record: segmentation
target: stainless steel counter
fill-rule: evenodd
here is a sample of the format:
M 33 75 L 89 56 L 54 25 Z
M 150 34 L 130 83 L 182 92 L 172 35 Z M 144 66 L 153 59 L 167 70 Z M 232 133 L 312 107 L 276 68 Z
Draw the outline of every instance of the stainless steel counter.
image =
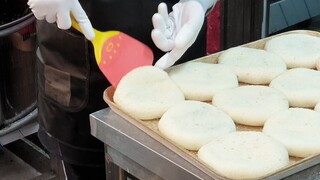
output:
M 149 179 L 187 180 L 198 179 L 212 179 L 212 177 L 198 168 L 193 164 L 182 158 L 162 144 L 148 135 L 114 112 L 110 108 L 106 108 L 91 114 L 90 116 L 91 130 L 91 134 L 100 140 L 105 143 L 106 157 L 107 164 L 111 162 L 118 166 L 122 169 L 140 179 L 146 180 Z M 307 166 L 299 166 L 299 168 L 294 168 L 283 173 L 270 176 L 270 179 L 279 179 L 284 178 L 288 180 L 300 179 L 309 180 L 313 180 L 320 179 L 320 168 L 319 159 L 309 162 Z M 107 173 L 111 173 L 109 168 Z

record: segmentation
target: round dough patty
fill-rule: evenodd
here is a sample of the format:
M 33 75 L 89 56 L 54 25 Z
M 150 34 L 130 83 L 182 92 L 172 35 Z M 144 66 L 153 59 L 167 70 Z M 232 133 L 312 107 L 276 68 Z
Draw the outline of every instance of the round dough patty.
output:
M 206 101 L 210 101 L 215 93 L 221 90 L 238 87 L 238 80 L 236 75 L 231 69 L 224 65 L 199 62 L 189 62 L 176 67 L 169 72 L 170 77 L 180 88 L 184 92 L 186 99 L 191 100 Z
M 285 147 L 277 141 L 260 132 L 248 131 L 236 131 L 215 139 L 209 143 L 200 148 L 198 152 L 198 156 L 201 160 L 215 171 L 228 178 L 235 179 L 255 179 L 276 171 L 277 170 L 289 164 L 289 158 L 288 153 Z
M 168 111 L 164 113 L 159 122 L 158 127 L 160 132 L 167 138 L 176 144 L 186 149 L 193 150 L 197 150 L 203 145 L 207 143 L 214 138 L 218 137 L 225 134 L 232 132 L 236 130 L 235 124 L 229 116 L 222 111 L 211 105 L 207 103 L 192 100 L 188 100 L 177 104 L 171 107 Z
M 278 140 L 285 145 L 288 151 L 291 156 L 302 157 L 306 157 L 313 154 L 320 153 L 320 113 L 309 109 L 299 108 L 291 108 L 286 111 L 281 112 L 267 120 L 263 128 L 263 132 L 274 138 Z
M 288 34 L 275 37 L 267 41 L 265 45 L 265 50 L 272 52 L 280 56 L 286 63 L 288 68 L 300 68 L 298 67 L 307 68 L 316 68 L 316 61 L 320 59 L 320 38 L 315 36 L 299 33 L 294 33 L 292 34 Z
M 267 86 L 257 85 L 247 85 L 245 86 L 240 86 L 240 87 L 219 92 L 215 95 L 212 101 L 213 105 L 227 113 L 236 123 L 253 126 L 262 126 L 269 117 L 275 113 L 281 111 L 289 109 L 289 104 L 287 98 L 279 91 L 273 88 Z
M 219 64 L 224 64 L 228 66 L 233 70 L 234 70 L 238 77 L 239 82 L 251 84 L 268 84 L 277 76 L 287 70 L 286 64 L 280 57 L 275 54 L 261 49 L 257 49 L 244 47 L 235 47 L 223 52 L 219 57 Z
M 285 72 L 277 77 L 273 80 L 271 82 L 269 86 L 279 90 L 286 95 L 289 101 L 290 106 L 299 107 L 314 108 L 315 104 L 320 101 L 320 71 L 304 68 L 294 68 L 296 69 L 291 69 Z
M 139 119 L 144 120 L 160 118 L 164 112 L 168 110 L 172 106 L 177 103 L 186 100 L 182 92 L 175 83 L 171 80 L 166 72 L 159 68 L 152 66 L 143 66 L 135 69 L 126 74 L 120 81 L 115 91 L 114 96 L 114 101 L 119 107 L 122 110 L 133 117 Z

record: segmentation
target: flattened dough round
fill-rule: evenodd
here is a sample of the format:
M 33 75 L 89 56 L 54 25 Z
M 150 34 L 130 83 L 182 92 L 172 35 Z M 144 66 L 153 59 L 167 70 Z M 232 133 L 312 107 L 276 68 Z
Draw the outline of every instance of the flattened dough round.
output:
M 239 82 L 251 84 L 268 84 L 277 76 L 287 70 L 286 64 L 280 57 L 275 54 L 261 49 L 257 49 L 244 47 L 235 47 L 227 50 L 222 53 L 219 57 L 218 64 L 224 64 L 230 67 L 237 74 Z
M 320 38 L 315 36 L 299 33 L 291 33 L 293 34 L 288 34 L 275 37 L 267 41 L 265 45 L 265 49 L 278 55 L 283 58 L 288 68 L 316 68 L 316 61 L 320 59 Z
M 320 71 L 304 68 L 297 68 L 288 70 L 271 81 L 269 86 L 279 90 L 286 95 L 289 101 L 290 106 L 295 107 L 301 107 L 314 108 L 315 104 L 320 101 Z
M 190 100 L 188 100 L 177 104 L 171 107 L 168 111 L 164 113 L 159 122 L 158 127 L 160 132 L 167 138 L 176 144 L 186 149 L 193 150 L 197 150 L 203 145 L 207 143 L 214 138 L 218 137 L 225 134 L 235 131 L 236 129 L 235 125 L 231 118 L 224 112 L 209 104 L 208 103 Z
M 289 104 L 287 99 L 284 94 L 277 90 L 273 88 L 267 86 L 257 85 L 247 85 L 245 86 L 240 86 L 240 87 L 219 92 L 215 95 L 212 101 L 213 105 L 227 113 L 236 123 L 241 124 L 253 126 L 262 126 L 269 117 L 275 113 L 281 111 L 289 109 Z
M 215 93 L 221 90 L 238 87 L 238 80 L 236 75 L 231 69 L 224 65 L 207 63 L 199 62 L 189 62 L 176 67 L 169 72 L 170 77 L 180 88 L 184 92 L 186 99 L 191 100 L 206 101 L 210 101 Z
M 235 179 L 256 179 L 264 176 L 288 165 L 289 161 L 288 153 L 285 147 L 277 141 L 260 132 L 248 131 L 237 131 L 220 137 L 201 147 L 198 152 L 198 156 L 201 160 L 215 171 L 228 178 Z
M 171 80 L 166 72 L 159 68 L 152 66 L 142 66 L 131 71 L 124 76 L 119 83 L 115 91 L 114 96 L 114 101 L 119 107 L 122 110 L 133 117 L 139 119 L 144 120 L 160 118 L 164 112 L 168 110 L 172 106 L 177 103 L 186 100 L 182 92 L 175 83 Z
M 285 145 L 288 150 L 289 155 L 299 157 L 307 157 L 314 154 L 320 153 L 320 113 L 309 109 L 299 108 L 291 108 L 286 111 L 281 112 L 267 120 L 263 128 L 263 132 L 272 137 L 278 140 Z

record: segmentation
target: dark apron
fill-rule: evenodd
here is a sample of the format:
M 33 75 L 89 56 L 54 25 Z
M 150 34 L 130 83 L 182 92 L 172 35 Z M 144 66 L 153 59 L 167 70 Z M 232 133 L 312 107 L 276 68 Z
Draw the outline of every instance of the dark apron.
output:
M 107 107 L 102 97 L 103 92 L 110 84 L 102 74 L 97 65 L 94 57 L 92 44 L 84 38 L 82 34 L 73 29 L 66 31 L 58 29 L 55 24 L 50 24 L 43 21 L 37 21 L 37 35 L 39 46 L 37 53 L 38 79 L 38 98 L 39 120 L 40 127 L 39 136 L 43 144 L 47 147 L 52 147 L 51 139 L 56 140 L 66 149 L 64 154 L 59 154 L 66 161 L 81 164 L 87 164 L 104 163 L 103 154 L 103 143 L 91 136 L 90 133 L 89 114 Z M 87 13 L 91 21 L 94 28 L 101 31 L 114 30 L 118 30 L 128 34 L 149 46 L 154 52 L 155 59 L 159 59 L 164 53 L 156 48 L 151 39 L 151 31 L 153 27 L 151 19 L 153 14 L 157 12 L 157 7 L 159 3 L 164 1 L 156 0 L 90 0 L 80 2 Z M 196 42 L 188 51 L 177 63 L 181 63 L 205 55 L 206 48 L 206 25 L 204 25 Z M 179 1 L 167 1 L 169 7 Z M 85 156 L 81 153 L 90 154 Z M 78 159 L 82 159 L 80 163 Z

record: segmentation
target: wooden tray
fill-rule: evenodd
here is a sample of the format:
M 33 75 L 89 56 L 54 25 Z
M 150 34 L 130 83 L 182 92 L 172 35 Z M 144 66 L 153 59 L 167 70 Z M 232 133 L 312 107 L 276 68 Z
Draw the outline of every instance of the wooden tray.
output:
M 189 162 L 197 165 L 200 170 L 207 174 L 214 179 L 228 179 L 215 172 L 203 163 L 201 161 L 197 156 L 196 151 L 190 151 L 178 146 L 174 143 L 169 140 L 160 133 L 158 129 L 158 123 L 159 119 L 149 120 L 145 121 L 138 119 L 133 118 L 125 113 L 114 103 L 113 98 L 114 93 L 115 89 L 111 86 L 104 91 L 103 98 L 112 110 L 146 133 L 153 138 L 163 144 L 178 155 Z M 261 179 L 278 179 L 283 178 L 312 166 L 320 163 L 320 153 L 306 158 L 302 158 L 294 157 L 290 156 L 290 163 L 285 167 L 265 176 L 261 177 Z M 241 46 L 262 49 L 264 48 L 265 42 L 271 38 L 285 34 L 294 33 L 302 33 L 320 37 L 320 33 L 319 32 L 305 30 L 291 31 L 266 38 L 246 44 Z M 223 51 L 204 57 L 193 60 L 194 61 L 204 62 L 211 63 L 217 63 L 219 56 Z M 241 125 L 237 125 L 237 131 L 261 131 L 263 127 L 256 127 Z M 169 70 L 178 66 L 180 65 L 171 67 L 167 70 Z

